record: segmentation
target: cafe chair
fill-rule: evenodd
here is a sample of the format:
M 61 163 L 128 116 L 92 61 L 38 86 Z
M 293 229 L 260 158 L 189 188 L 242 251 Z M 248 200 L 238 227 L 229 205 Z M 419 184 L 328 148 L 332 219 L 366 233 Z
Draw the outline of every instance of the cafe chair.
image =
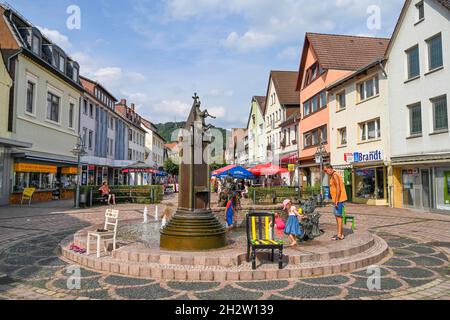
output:
M 283 251 L 284 241 L 274 239 L 275 217 L 274 213 L 262 213 L 250 212 L 246 218 L 247 240 L 247 261 L 252 261 L 252 269 L 256 271 L 256 252 L 262 250 L 267 251 L 267 250 L 271 251 L 271 261 L 275 263 L 275 250 L 278 250 L 278 259 L 279 269 L 282 269 L 283 265 Z
M 105 221 L 104 230 L 98 230 L 95 232 L 88 232 L 87 239 L 87 250 L 86 254 L 89 255 L 90 253 L 90 242 L 91 238 L 96 238 L 96 250 L 97 258 L 100 258 L 100 249 L 102 240 L 108 238 L 113 240 L 113 250 L 116 250 L 117 230 L 118 226 L 119 210 L 107 209 L 105 215 Z M 107 248 L 105 244 L 104 249 L 107 253 Z
M 343 213 L 343 224 L 346 225 L 347 225 L 347 222 L 351 222 L 352 224 L 352 230 L 355 231 L 356 227 L 356 218 L 353 216 L 347 216 L 346 211 L 346 206 L 344 206 Z
M 23 191 L 22 195 L 21 204 L 22 206 L 24 201 L 28 200 L 28 204 L 31 205 L 32 198 L 36 190 L 35 188 L 25 188 Z

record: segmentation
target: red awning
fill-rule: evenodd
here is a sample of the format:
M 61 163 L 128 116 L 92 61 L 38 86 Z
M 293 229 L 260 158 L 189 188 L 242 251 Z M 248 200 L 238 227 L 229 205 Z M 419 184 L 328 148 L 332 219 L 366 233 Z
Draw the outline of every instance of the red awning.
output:
M 296 164 L 298 160 L 298 156 L 297 154 L 294 154 L 284 157 L 280 160 L 282 164 Z
M 158 170 L 150 169 L 136 168 L 132 168 L 130 169 L 125 169 L 121 172 L 124 173 L 152 173 L 156 174 L 160 172 Z
M 213 176 L 217 175 L 221 175 L 220 174 L 233 168 L 237 166 L 235 165 L 229 165 L 227 166 L 222 168 L 214 171 L 212 173 Z
M 286 173 L 289 173 L 289 170 L 274 165 L 270 163 L 263 165 L 259 165 L 249 170 L 251 173 L 257 176 L 261 176 L 263 175 L 265 176 L 274 175 Z

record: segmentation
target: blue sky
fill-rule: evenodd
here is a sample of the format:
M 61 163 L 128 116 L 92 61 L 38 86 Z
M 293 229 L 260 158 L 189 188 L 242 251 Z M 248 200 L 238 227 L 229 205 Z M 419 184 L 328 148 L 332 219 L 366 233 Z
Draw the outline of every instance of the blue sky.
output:
M 229 128 L 246 126 L 251 98 L 255 95 L 265 95 L 270 70 L 298 70 L 301 50 L 305 32 L 317 32 L 390 37 L 399 15 L 403 0 L 159 0 L 9 0 L 10 4 L 41 29 L 81 64 L 81 73 L 102 82 L 118 99 L 127 98 L 129 102 L 135 102 L 141 114 L 155 123 L 185 119 L 192 103 L 192 92 L 198 92 L 204 106 L 218 117 L 214 124 Z M 70 5 L 77 5 L 81 10 L 81 29 L 69 30 L 65 24 L 69 15 L 65 12 Z M 380 28 L 369 28 L 367 22 L 374 4 L 380 11 Z

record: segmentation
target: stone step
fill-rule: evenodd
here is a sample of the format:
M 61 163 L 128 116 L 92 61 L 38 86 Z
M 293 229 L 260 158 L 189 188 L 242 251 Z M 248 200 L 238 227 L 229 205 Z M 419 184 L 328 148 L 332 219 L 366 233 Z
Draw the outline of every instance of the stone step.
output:
M 63 257 L 91 269 L 129 276 L 156 279 L 188 281 L 219 281 L 232 280 L 236 281 L 286 279 L 321 276 L 353 271 L 379 263 L 389 254 L 389 249 L 385 241 L 373 234 L 373 246 L 362 252 L 354 255 L 341 258 L 333 258 L 323 261 L 314 261 L 297 264 L 289 264 L 282 270 L 277 270 L 277 264 L 263 264 L 253 271 L 249 263 L 244 262 L 239 265 L 227 267 L 216 265 L 198 265 L 164 264 L 157 262 L 143 262 L 121 261 L 111 256 L 104 256 L 98 259 L 93 255 L 81 255 L 68 250 L 67 245 L 68 241 L 62 243 L 61 250 Z

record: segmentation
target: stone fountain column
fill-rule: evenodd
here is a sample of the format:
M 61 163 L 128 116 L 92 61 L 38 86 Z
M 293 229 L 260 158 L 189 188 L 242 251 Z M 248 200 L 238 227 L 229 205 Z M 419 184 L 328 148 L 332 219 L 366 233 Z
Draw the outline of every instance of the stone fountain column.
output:
M 189 132 L 189 136 L 181 137 L 179 143 L 182 147 L 180 153 L 179 203 L 178 208 L 174 216 L 162 230 L 161 235 L 160 248 L 175 251 L 197 251 L 221 248 L 227 246 L 226 231 L 210 208 L 210 171 L 208 161 L 204 155 L 204 150 L 211 142 L 206 133 L 210 127 L 205 124 L 206 118 L 210 116 L 207 111 L 201 111 L 199 97 L 195 93 L 194 103 L 188 118 L 185 129 Z

